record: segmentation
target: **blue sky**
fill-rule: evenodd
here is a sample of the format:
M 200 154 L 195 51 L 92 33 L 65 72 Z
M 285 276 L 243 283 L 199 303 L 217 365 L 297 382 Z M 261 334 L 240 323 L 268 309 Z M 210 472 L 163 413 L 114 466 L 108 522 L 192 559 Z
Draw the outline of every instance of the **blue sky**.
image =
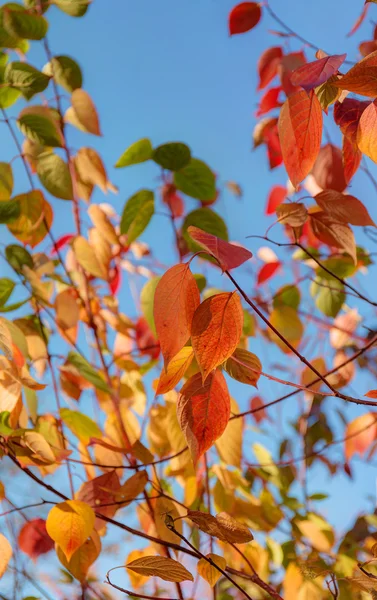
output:
M 69 128 L 69 143 L 73 150 L 82 145 L 91 145 L 101 153 L 108 168 L 110 178 L 120 189 L 119 195 L 107 198 L 120 212 L 126 199 L 141 187 L 156 187 L 158 172 L 155 166 L 147 164 L 121 170 L 111 168 L 123 150 L 139 138 L 150 137 L 155 146 L 166 141 L 183 141 L 190 146 L 194 155 L 204 160 L 218 173 L 220 181 L 235 180 L 244 190 L 244 200 L 236 200 L 228 193 L 224 193 L 215 208 L 227 221 L 231 239 L 245 243 L 255 254 L 261 244 L 256 240 L 245 240 L 247 235 L 264 233 L 272 219 L 264 217 L 264 208 L 269 189 L 275 183 L 285 184 L 286 176 L 283 166 L 270 174 L 264 148 L 251 153 L 251 133 L 256 122 L 255 113 L 258 101 L 256 63 L 264 48 L 281 43 L 281 38 L 267 34 L 267 29 L 278 29 L 277 25 L 265 15 L 256 29 L 242 36 L 228 37 L 227 16 L 235 0 L 190 0 L 184 3 L 173 0 L 95 0 L 85 19 L 73 19 L 53 9 L 49 10 L 50 26 L 49 39 L 53 54 L 68 54 L 78 61 L 84 72 L 84 87 L 93 97 L 100 115 L 104 138 L 92 138 Z M 357 43 L 371 38 L 371 19 L 377 20 L 377 6 L 371 6 L 365 23 L 355 36 L 347 39 L 345 34 L 352 26 L 362 8 L 363 1 L 341 0 L 306 2 L 298 0 L 271 0 L 271 6 L 292 28 L 327 52 L 339 54 L 347 51 L 350 60 L 357 58 Z M 372 469 L 354 462 L 355 480 L 351 482 L 343 475 L 332 482 L 323 469 L 314 469 L 310 484 L 311 491 L 331 491 L 332 497 L 322 507 L 332 523 L 344 531 L 361 506 L 368 506 L 362 499 L 367 495 L 375 496 L 375 477 Z M 172 248 L 172 233 L 169 222 L 156 215 L 143 238 L 150 243 L 158 259 L 165 264 L 173 264 L 176 258 Z M 355 178 L 351 191 L 364 202 L 376 220 L 377 216 L 374 188 L 361 172 Z M 53 199 L 55 236 L 74 231 L 66 202 Z M 284 355 L 256 341 L 249 346 L 268 364 L 267 356 L 275 362 L 286 362 Z M 271 416 L 287 421 L 297 414 L 297 400 L 291 399 L 281 409 L 271 410 Z M 363 414 L 360 410 L 330 398 L 332 423 L 340 423 L 334 413 L 337 406 L 350 418 Z M 0 160 L 8 162 L 13 155 L 10 138 L 4 128 L 0 141 Z M 278 397 L 281 390 L 278 385 L 262 380 L 259 393 L 268 401 Z M 233 384 L 230 390 L 243 407 L 254 391 Z M 137 312 L 124 281 L 121 295 L 124 311 L 132 316 Z M 16 193 L 27 191 L 21 160 L 13 162 L 17 179 Z M 30 54 L 30 62 L 39 68 L 47 61 L 37 44 Z M 353 383 L 355 394 L 363 395 L 372 385 L 363 375 Z M 343 498 L 356 488 L 360 501 L 354 500 L 350 508 Z M 248 428 L 246 435 L 246 448 L 261 436 Z M 252 282 L 245 274 L 241 279 L 246 291 L 252 292 Z M 272 287 L 290 280 L 290 273 L 286 270 Z M 339 132 L 328 125 L 334 140 L 340 142 Z M 230 289 L 227 283 L 211 275 L 212 281 Z M 101 193 L 95 193 L 94 200 L 101 203 L 105 200 Z M 290 49 L 301 49 L 302 45 L 291 40 Z M 9 243 L 11 237 L 6 234 L 0 242 Z M 275 445 L 264 436 L 267 447 Z M 307 57 L 313 59 L 313 53 L 308 48 Z M 17 115 L 18 106 L 10 114 Z M 341 447 L 333 451 L 339 456 Z

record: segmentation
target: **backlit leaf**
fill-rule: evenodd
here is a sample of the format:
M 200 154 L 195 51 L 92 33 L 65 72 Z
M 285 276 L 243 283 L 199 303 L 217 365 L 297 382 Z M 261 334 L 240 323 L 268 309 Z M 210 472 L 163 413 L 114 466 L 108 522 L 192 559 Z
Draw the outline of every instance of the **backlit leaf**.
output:
M 278 46 L 269 48 L 263 52 L 258 61 L 257 68 L 258 73 L 259 77 L 259 81 L 258 90 L 264 89 L 274 78 L 278 73 L 278 68 L 280 64 L 281 60 L 283 56 L 283 52 L 282 47 Z
M 211 587 L 214 587 L 222 575 L 220 571 L 216 569 L 213 565 L 203 558 L 198 561 L 197 566 L 197 570 L 200 576 L 204 578 L 208 582 Z M 206 555 L 210 560 L 223 570 L 225 570 L 227 564 L 225 559 L 221 556 L 211 553 Z
M 377 437 L 377 421 L 376 414 L 370 412 L 355 418 L 355 419 L 348 423 L 344 436 L 345 440 L 344 444 L 346 462 L 348 461 L 356 454 L 363 455 L 376 439 Z
M 342 156 L 342 151 L 337 147 L 332 144 L 327 144 L 321 148 L 316 161 L 312 169 L 312 173 L 318 186 L 324 190 L 334 190 L 339 192 L 343 192 L 347 186 L 347 182 L 345 178 Z
M 301 87 L 308 91 L 325 83 L 332 75 L 336 74 L 338 70 L 343 63 L 346 57 L 346 53 L 341 55 L 336 55 L 328 56 L 307 64 L 303 65 L 294 71 L 291 76 L 291 81 L 293 85 Z
M 44 437 L 40 433 L 33 431 L 26 431 L 23 437 L 23 440 L 25 444 L 34 454 L 40 460 L 48 464 L 52 464 L 56 462 L 55 456 L 50 446 Z
M 204 382 L 210 372 L 232 355 L 237 347 L 242 333 L 243 321 L 243 312 L 239 295 L 234 292 L 217 294 L 206 299 L 196 310 L 192 321 L 191 336 L 192 344 L 196 359 L 200 367 Z
M 108 393 L 109 389 L 107 384 L 104 380 L 91 365 L 87 362 L 85 358 L 79 354 L 73 351 L 70 351 L 67 357 L 68 362 L 74 366 L 82 377 L 88 381 L 92 384 L 98 389 Z
M 195 158 L 191 158 L 190 162 L 184 167 L 174 173 L 174 183 L 177 189 L 187 195 L 202 201 L 204 203 L 213 201 L 216 195 L 215 175 L 209 167 L 202 161 Z
M 81 17 L 85 15 L 92 0 L 51 0 L 51 2 L 57 6 L 61 10 L 70 16 L 75 17 Z
M 315 297 L 315 304 L 320 311 L 327 316 L 335 318 L 341 309 L 346 299 L 345 289 L 343 284 L 337 280 L 331 280 L 330 285 L 329 282 L 324 279 L 316 278 L 312 283 L 310 290 L 311 294 Z
M 225 431 L 230 415 L 230 398 L 225 379 L 221 372 L 217 370 L 209 374 L 203 385 L 200 372 L 192 376 L 181 389 L 177 405 L 178 420 L 187 442 L 195 466 L 199 459 Z
M 315 200 L 320 207 L 330 216 L 339 221 L 344 223 L 348 223 L 355 226 L 376 226 L 374 222 L 371 218 L 366 208 L 362 202 L 353 196 L 349 195 L 345 195 L 332 190 L 326 190 L 315 196 Z
M 91 438 L 100 438 L 103 436 L 101 431 L 94 421 L 87 416 L 79 412 L 64 408 L 60 409 L 60 415 L 62 420 L 77 438 L 84 444 L 88 444 Z
M 151 143 L 148 138 L 142 138 L 128 147 L 120 157 L 115 165 L 116 168 L 121 168 L 141 163 L 147 161 L 151 159 L 153 154 L 153 148 Z
M 12 200 L 7 200 L 0 202 L 0 223 L 2 224 L 11 223 L 19 218 L 21 211 L 21 207 L 19 202 Z
M 218 259 L 221 267 L 224 271 L 236 268 L 248 260 L 252 257 L 252 253 L 248 250 L 242 247 L 231 244 L 213 235 L 193 226 L 189 226 L 187 230 L 189 234 L 198 244 L 209 252 L 213 256 Z
M 75 257 L 80 266 L 91 275 L 103 279 L 107 279 L 107 271 L 98 258 L 92 245 L 82 236 L 78 236 L 73 239 L 72 246 Z
M 45 65 L 42 71 L 49 76 L 54 78 L 57 84 L 62 86 L 67 91 L 71 93 L 76 89 L 82 87 L 82 72 L 75 60 L 68 56 L 60 55 L 62 56 L 54 56 L 50 62 Z
M 194 357 L 194 353 L 191 346 L 185 346 L 171 359 L 166 369 L 162 369 L 157 387 L 156 394 L 164 394 L 173 389 L 179 382 L 190 365 Z
M 120 227 L 121 234 L 127 234 L 127 238 L 128 244 L 136 240 L 143 232 L 149 223 L 154 213 L 154 194 L 151 190 L 142 189 L 135 194 L 127 201 L 123 210 Z
M 91 566 L 99 556 L 101 551 L 101 541 L 99 536 L 96 531 L 93 531 L 91 535 L 73 554 L 68 561 L 61 548 L 58 545 L 56 549 L 58 559 L 64 567 L 70 573 L 79 581 L 84 584 L 87 579 L 87 574 Z
M 310 216 L 311 227 L 315 236 L 322 242 L 331 246 L 342 249 L 350 255 L 356 264 L 356 247 L 354 235 L 350 227 L 346 223 L 342 222 L 323 211 L 318 212 L 313 212 Z
M 51 206 L 45 199 L 43 193 L 39 190 L 34 190 L 27 193 L 14 197 L 12 201 L 18 203 L 20 207 L 20 215 L 17 219 L 12 221 L 8 226 L 12 234 L 20 241 L 25 244 L 29 244 L 33 248 L 43 241 L 51 227 L 53 218 L 53 214 Z
M 7 7 L 4 11 L 4 26 L 10 34 L 16 37 L 32 40 L 40 40 L 44 38 L 48 29 L 48 21 L 43 17 L 33 12 L 18 10 L 10 10 Z
M 126 566 L 129 569 L 140 575 L 149 576 L 157 576 L 166 581 L 175 582 L 190 581 L 194 581 L 194 579 L 190 572 L 182 565 L 176 561 L 170 558 L 159 556 L 145 556 L 129 562 Z
M 0 556 L 0 580 L 4 574 L 7 570 L 8 564 L 13 554 L 12 548 L 9 542 L 5 536 L 0 532 L 0 549 L 1 547 Z
M 377 50 L 368 55 L 354 66 L 340 79 L 333 83 L 335 86 L 344 90 L 373 98 L 375 98 L 377 94 L 377 82 L 376 78 L 377 68 Z
M 76 88 L 73 92 L 71 97 L 72 107 L 79 122 L 87 132 L 98 136 L 102 135 L 100 129 L 99 119 L 96 108 L 91 98 L 87 92 L 81 88 Z
M 47 532 L 52 539 L 59 545 L 67 560 L 70 560 L 76 550 L 82 546 L 93 531 L 95 519 L 95 515 L 93 509 L 85 503 L 77 500 L 68 500 L 58 504 L 51 509 L 47 517 L 46 526 Z
M 377 139 L 376 135 L 377 119 L 377 105 L 375 100 L 364 110 L 360 117 L 357 133 L 357 144 L 360 151 L 377 163 Z M 377 72 L 377 63 L 376 65 L 376 74 Z
M 304 328 L 296 311 L 289 306 L 283 305 L 273 309 L 269 319 L 271 324 L 283 335 L 286 340 L 290 342 L 293 347 L 297 348 L 300 342 L 304 332 Z M 276 333 L 269 329 L 268 332 L 270 339 L 276 343 L 283 352 L 290 353 L 291 351 L 285 343 L 278 337 Z
M 12 280 L 5 278 L 1 278 L 0 281 L 0 307 L 3 307 L 6 303 L 14 290 L 15 284 Z
M 287 191 L 285 187 L 281 186 L 274 186 L 271 190 L 268 198 L 266 207 L 265 214 L 269 215 L 271 214 L 275 214 L 277 206 L 284 202 L 287 195 Z
M 48 85 L 51 78 L 39 71 L 27 63 L 16 62 L 12 62 L 7 65 L 4 76 L 5 82 L 9 84 L 12 87 L 16 89 L 28 100 L 29 100 L 36 94 L 44 91 Z
M 295 228 L 301 227 L 305 223 L 307 219 L 307 210 L 304 204 L 296 202 L 291 202 L 293 203 L 281 204 L 276 208 L 276 212 L 278 219 L 280 223 L 288 225 Z
M 244 419 L 238 418 L 240 419 L 230 419 L 224 432 L 216 442 L 216 448 L 221 458 L 227 465 L 231 465 L 239 468 L 241 467 L 244 425 Z M 235 414 L 239 413 L 239 407 L 236 401 L 231 397 L 231 412 Z
M 211 514 L 198 511 L 193 511 L 189 510 L 187 514 L 188 518 L 196 524 L 200 530 L 211 536 L 218 538 L 222 541 L 236 544 L 241 543 L 246 543 L 253 540 L 253 535 L 246 526 L 235 519 L 225 512 L 219 514 L 215 517 Z
M 233 7 L 229 14 L 229 33 L 232 35 L 244 33 L 250 30 L 256 26 L 260 20 L 262 15 L 260 4 L 256 2 L 243 2 Z
M 187 342 L 191 334 L 193 316 L 200 302 L 200 296 L 196 281 L 191 272 L 189 264 L 180 264 L 172 267 L 162 276 L 157 285 L 154 297 L 154 320 L 157 333 L 165 363 L 165 369 Z
M 288 98 L 282 107 L 279 118 L 279 135 L 282 153 L 285 166 L 292 184 L 296 187 L 310 172 L 314 164 L 320 149 L 322 130 L 322 111 L 316 95 L 311 91 L 309 95 L 304 91 L 299 91 Z
M 204 231 L 224 240 L 228 240 L 228 234 L 227 227 L 223 219 L 219 215 L 209 208 L 204 207 L 193 211 L 187 214 L 182 226 L 182 235 L 190 251 L 195 252 L 202 250 L 201 246 L 193 240 L 188 231 L 189 226 L 194 226 Z
M 9 200 L 11 197 L 13 189 L 13 184 L 14 182 L 13 177 L 13 173 L 11 164 L 3 162 L 0 162 L 0 201 Z
M 257 387 L 257 383 L 259 379 L 262 368 L 261 362 L 257 356 L 245 349 L 237 348 L 230 358 L 225 362 L 224 367 L 225 371 L 234 379 L 240 382 Z
M 19 115 L 17 123 L 22 133 L 33 142 L 40 144 L 43 146 L 60 147 L 64 147 L 64 139 L 62 134 L 58 115 L 50 108 L 42 106 L 30 106 L 23 109 Z
M 55 197 L 67 200 L 73 200 L 73 195 L 72 182 L 69 168 L 65 161 L 59 156 L 53 152 L 46 152 L 39 155 L 37 161 L 37 172 L 41 183 L 46 189 L 50 193 Z
M 117 495 L 120 489 L 120 482 L 116 471 L 110 471 L 83 483 L 75 496 L 76 499 L 89 505 L 99 514 L 112 518 L 121 505 L 117 505 Z M 101 530 L 106 523 L 97 517 L 96 519 L 95 528 Z

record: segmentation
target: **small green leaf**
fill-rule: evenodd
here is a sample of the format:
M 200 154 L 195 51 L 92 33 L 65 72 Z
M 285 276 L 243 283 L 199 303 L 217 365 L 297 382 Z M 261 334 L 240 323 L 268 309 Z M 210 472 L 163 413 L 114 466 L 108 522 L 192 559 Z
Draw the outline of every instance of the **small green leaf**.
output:
M 143 138 L 134 143 L 126 149 L 124 153 L 120 157 L 115 165 L 115 168 L 121 168 L 141 163 L 149 160 L 152 158 L 153 150 L 151 142 L 148 138 Z
M 23 247 L 19 245 L 15 244 L 11 244 L 6 247 L 5 252 L 6 258 L 10 266 L 17 272 L 21 272 L 24 265 L 32 269 L 34 265 L 32 257 L 28 251 Z
M 203 202 L 211 202 L 216 197 L 216 181 L 215 176 L 211 169 L 202 161 L 192 157 L 191 160 L 184 168 L 174 173 L 174 183 L 180 191 L 187 195 L 202 201 Z
M 226 241 L 228 240 L 228 233 L 226 225 L 222 218 L 219 215 L 209 208 L 201 208 L 193 211 L 187 215 L 182 226 L 182 234 L 190 251 L 195 252 L 202 250 L 202 247 L 193 240 L 187 231 L 188 227 L 192 225 L 197 227 L 208 233 L 212 234 Z
M 0 66 L 0 108 L 6 109 L 13 105 L 21 95 L 17 89 L 5 85 L 5 74 L 6 66 Z
M 127 239 L 128 243 L 135 241 L 143 232 L 146 228 L 154 212 L 154 194 L 151 190 L 142 189 L 132 196 L 127 202 L 123 210 L 120 227 L 121 234 L 127 234 Z
M 12 200 L 0 202 L 0 223 L 4 224 L 5 223 L 9 223 L 13 221 L 19 217 L 21 212 L 20 207 L 20 203 L 16 201 Z
M 88 363 L 84 357 L 75 352 L 72 351 L 68 353 L 67 358 L 68 362 L 72 364 L 78 371 L 82 377 L 94 385 L 96 388 L 108 393 L 109 393 L 109 388 L 107 384 L 104 380 L 89 363 Z
M 84 16 L 88 9 L 91 0 L 51 0 L 51 4 L 54 4 L 62 11 L 70 16 L 75 17 L 80 17 Z
M 335 318 L 339 312 L 346 299 L 346 295 L 344 289 L 344 285 L 336 279 L 329 281 L 321 278 L 317 278 L 311 283 L 310 292 L 313 298 L 315 296 L 315 304 L 320 311 L 327 316 Z
M 185 144 L 178 142 L 171 142 L 158 146 L 153 153 L 153 160 L 163 168 L 173 171 L 176 171 L 188 165 L 191 159 L 191 152 L 189 147 Z
M 7 278 L 3 278 L 1 279 L 0 280 L 0 307 L 3 307 L 6 303 L 14 290 L 15 284 L 13 281 Z
M 29 64 L 17 61 L 10 63 L 6 66 L 4 78 L 6 83 L 8 83 L 11 87 L 17 89 L 28 101 L 36 94 L 45 90 L 49 83 L 50 77 L 39 71 Z
M 146 283 L 142 289 L 140 295 L 140 307 L 143 314 L 152 332 L 156 335 L 156 332 L 154 318 L 154 298 L 155 292 L 157 285 L 161 278 L 162 277 L 158 276 L 150 279 Z
M 60 417 L 65 424 L 78 439 L 84 444 L 88 444 L 91 438 L 95 437 L 98 438 L 102 437 L 102 432 L 94 421 L 87 416 L 77 411 L 74 411 L 63 407 L 60 411 Z
M 44 146 L 59 147 L 63 147 L 64 143 L 64 139 L 60 127 L 59 117 L 58 113 L 47 107 L 39 106 L 31 106 L 22 110 L 17 121 L 17 123 L 22 133 L 30 140 Z
M 29 302 L 31 298 L 26 298 L 26 299 L 16 303 L 14 303 L 10 305 L 1 307 L 0 309 L 0 313 L 6 313 L 14 311 L 23 306 Z
M 63 56 L 59 56 L 53 57 L 51 61 L 44 66 L 43 73 L 54 78 L 57 83 L 70 93 L 77 89 L 82 87 L 83 79 L 81 70 L 79 66 L 71 57 L 61 55 Z
M 7 32 L 12 36 L 30 40 L 40 40 L 44 38 L 48 29 L 48 23 L 46 19 L 38 14 L 29 12 L 25 10 L 9 10 L 7 7 L 4 11 L 4 15 L 3 24 Z
M 273 298 L 273 307 L 277 308 L 280 306 L 288 306 L 296 310 L 299 306 L 301 297 L 299 289 L 294 285 L 289 285 L 289 284 L 280 288 L 275 294 Z
M 73 200 L 73 193 L 72 182 L 69 168 L 65 161 L 59 156 L 52 152 L 45 152 L 38 155 L 37 166 L 37 173 L 42 184 L 50 194 L 58 198 L 66 200 Z
M 201 274 L 194 274 L 194 277 L 196 281 L 199 291 L 202 292 L 205 288 L 207 284 L 207 281 L 205 277 Z
M 8 163 L 0 162 L 0 201 L 9 200 L 11 196 L 13 189 L 13 174 L 11 165 Z

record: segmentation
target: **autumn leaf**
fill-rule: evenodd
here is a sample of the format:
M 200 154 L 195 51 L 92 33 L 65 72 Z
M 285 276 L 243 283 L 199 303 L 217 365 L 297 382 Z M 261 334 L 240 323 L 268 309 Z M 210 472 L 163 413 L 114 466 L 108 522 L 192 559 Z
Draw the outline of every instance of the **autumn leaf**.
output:
M 192 511 L 188 510 L 187 517 L 197 525 L 201 531 L 224 542 L 228 542 L 233 544 L 246 543 L 253 540 L 253 535 L 246 526 L 235 519 L 225 512 L 217 514 L 215 518 L 213 515 L 199 511 Z
M 99 536 L 96 531 L 93 531 L 90 537 L 86 540 L 82 546 L 76 550 L 68 561 L 61 548 L 58 545 L 56 549 L 58 559 L 67 571 L 76 579 L 82 583 L 86 582 L 88 570 L 98 557 L 101 551 L 101 541 Z
M 311 91 L 309 95 L 304 91 L 299 91 L 288 98 L 281 109 L 278 126 L 281 147 L 284 163 L 291 181 L 295 188 L 309 174 L 314 164 L 320 149 L 322 130 L 322 111 L 316 95 Z
M 261 19 L 262 14 L 260 5 L 256 2 L 242 2 L 234 7 L 229 14 L 229 29 L 230 35 L 245 33 L 255 27 Z
M 197 309 L 193 317 L 191 335 L 192 345 L 196 359 L 203 375 L 203 383 L 209 374 L 209 373 L 233 354 L 239 342 L 242 333 L 243 319 L 243 312 L 239 295 L 234 292 L 218 294 L 206 299 Z
M 34 560 L 39 557 L 39 556 L 48 552 L 54 548 L 54 542 L 48 534 L 46 528 L 46 522 L 40 518 L 36 518 L 25 523 L 22 527 L 18 535 L 18 542 L 19 548 L 31 558 Z
M 282 266 L 282 263 L 279 261 L 275 261 L 273 262 L 269 262 L 262 266 L 258 273 L 257 278 L 257 286 L 261 285 L 266 282 L 273 277 Z
M 199 575 L 207 581 L 211 587 L 214 587 L 222 575 L 220 571 L 203 557 L 197 562 L 197 568 Z M 223 557 L 212 553 L 206 555 L 207 560 L 208 559 L 217 566 L 224 571 L 227 565 L 226 561 Z
M 333 83 L 335 86 L 347 91 L 370 97 L 375 98 L 377 94 L 377 83 L 376 79 L 377 67 L 377 50 L 368 55 L 354 66 L 340 79 Z
M 177 404 L 177 416 L 182 431 L 187 441 L 194 464 L 196 464 L 200 458 L 224 432 L 230 417 L 230 398 L 225 379 L 221 372 L 217 370 L 209 374 L 203 384 L 200 372 L 192 376 L 181 389 Z
M 281 60 L 283 56 L 283 52 L 282 47 L 278 46 L 269 48 L 263 52 L 258 61 L 257 68 L 259 77 L 259 81 L 258 90 L 264 89 L 274 78 L 278 73 L 278 68 L 280 64 Z
M 9 561 L 12 557 L 13 553 L 12 548 L 8 540 L 4 535 L 0 533 L 0 580 L 7 569 Z
M 267 215 L 275 214 L 277 207 L 282 203 L 283 203 L 287 195 L 287 191 L 285 187 L 281 186 L 274 186 L 271 190 L 268 198 L 265 213 Z
M 291 76 L 291 81 L 293 85 L 303 87 L 307 92 L 321 85 L 329 79 L 332 75 L 336 74 L 346 57 L 346 53 L 341 55 L 336 55 L 328 56 L 307 64 L 303 65 L 294 71 Z
M 344 437 L 345 440 L 344 445 L 346 462 L 348 461 L 356 454 L 363 455 L 365 452 L 377 438 L 377 421 L 375 413 L 367 413 L 356 418 L 347 425 Z
M 194 352 L 191 346 L 184 346 L 171 360 L 168 365 L 166 370 L 162 369 L 157 387 L 156 394 L 164 394 L 174 388 L 179 382 L 190 365 L 194 357 Z
M 63 552 L 68 561 L 69 561 L 78 548 L 82 546 L 93 531 L 95 520 L 95 515 L 93 509 L 86 503 L 76 500 L 68 500 L 58 504 L 51 509 L 48 515 L 46 523 L 47 534 L 56 542 Z
M 173 559 L 160 556 L 144 556 L 126 564 L 126 568 L 131 570 L 140 575 L 149 576 L 157 576 L 165 581 L 176 582 L 189 581 L 193 581 L 194 579 L 190 572 L 182 565 Z
M 342 153 L 341 149 L 331 144 L 327 144 L 321 148 L 316 161 L 312 169 L 312 173 L 318 186 L 324 190 L 328 189 L 343 192 L 347 185 L 347 181 L 345 175 L 345 171 L 343 166 Z
M 377 399 L 377 390 L 371 390 L 369 391 L 364 395 L 369 398 Z
M 327 215 L 338 221 L 356 226 L 376 226 L 362 202 L 353 196 L 349 195 L 345 195 L 332 190 L 326 190 L 315 196 L 315 200 L 320 207 L 325 211 Z
M 191 272 L 189 264 L 179 264 L 169 269 L 158 282 L 154 297 L 154 319 L 158 338 L 160 343 L 166 369 L 172 359 L 183 347 L 187 342 L 191 334 L 191 327 L 194 314 L 200 302 L 200 296 L 196 281 Z
M 189 226 L 187 231 L 196 242 L 218 260 L 223 271 L 228 271 L 241 265 L 252 257 L 252 253 L 243 247 L 234 245 L 223 240 L 194 226 Z
M 116 504 L 118 494 L 121 488 L 119 478 L 116 471 L 111 471 L 85 482 L 84 482 L 76 494 L 75 499 L 90 506 L 98 513 L 108 517 L 113 517 L 120 506 Z M 96 516 L 95 528 L 99 530 L 105 526 L 105 522 Z
M 225 363 L 224 366 L 225 371 L 234 379 L 240 382 L 257 387 L 257 383 L 259 379 L 262 368 L 261 362 L 257 356 L 245 349 L 237 348 L 233 354 L 228 359 Z
M 276 208 L 276 212 L 278 219 L 280 223 L 288 225 L 295 228 L 301 227 L 306 222 L 308 214 L 305 205 L 302 203 L 291 202 L 293 203 L 281 204 Z
M 376 135 L 377 119 L 377 105 L 375 100 L 364 110 L 360 117 L 357 133 L 357 144 L 360 151 L 376 163 L 377 161 L 377 139 Z M 376 74 L 377 72 L 377 65 L 376 67 Z
M 101 136 L 101 134 L 98 114 L 92 99 L 86 91 L 81 88 L 77 88 L 72 93 L 71 100 L 75 118 L 76 118 L 84 130 L 94 135 Z

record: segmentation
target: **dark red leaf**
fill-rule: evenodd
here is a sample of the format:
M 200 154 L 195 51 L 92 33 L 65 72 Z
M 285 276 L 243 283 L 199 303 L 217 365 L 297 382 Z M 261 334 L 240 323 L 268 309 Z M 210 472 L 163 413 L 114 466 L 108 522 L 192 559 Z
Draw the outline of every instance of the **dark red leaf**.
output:
M 257 285 L 260 285 L 271 279 L 281 266 L 281 262 L 279 261 L 275 261 L 277 262 L 272 262 L 264 264 L 259 271 L 257 278 Z
M 259 76 L 259 80 L 258 91 L 266 87 L 278 73 L 278 69 L 283 56 L 283 51 L 281 47 L 271 47 L 264 51 L 260 57 L 258 61 L 257 68 Z
M 275 108 L 279 107 L 283 104 L 279 100 L 279 96 L 282 89 L 279 85 L 279 87 L 274 87 L 269 89 L 263 96 L 260 101 L 258 110 L 256 114 L 257 117 L 261 116 L 267 113 L 271 110 Z
M 291 76 L 291 83 L 295 86 L 301 86 L 307 91 L 319 86 L 326 82 L 331 77 L 336 74 L 346 58 L 346 54 L 336 55 L 328 56 L 307 64 L 303 65 L 294 71 Z
M 262 14 L 260 5 L 255 2 L 242 2 L 234 7 L 229 14 L 229 29 L 230 35 L 245 33 L 255 27 L 261 19 Z
M 39 517 L 28 522 L 22 527 L 18 536 L 18 542 L 19 548 L 31 558 L 34 560 L 39 556 L 48 552 L 54 548 L 54 541 L 49 536 L 46 530 L 45 521 Z
M 218 259 L 223 270 L 226 271 L 236 268 L 241 265 L 252 257 L 252 253 L 245 248 L 227 242 L 194 226 L 188 226 L 188 232 L 191 238 L 195 240 L 198 244 L 207 250 L 213 256 Z

